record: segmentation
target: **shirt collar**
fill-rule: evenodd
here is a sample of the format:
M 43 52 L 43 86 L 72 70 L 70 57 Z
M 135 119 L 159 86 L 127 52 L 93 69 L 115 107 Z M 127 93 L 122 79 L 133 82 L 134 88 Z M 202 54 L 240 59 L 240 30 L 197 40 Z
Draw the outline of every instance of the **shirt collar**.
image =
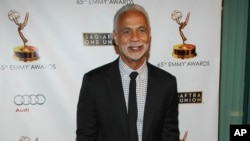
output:
M 121 75 L 124 76 L 129 77 L 130 73 L 134 71 L 138 72 L 139 79 L 145 79 L 147 75 L 147 68 L 148 70 L 146 63 L 147 65 L 146 60 L 145 58 L 145 60 L 141 67 L 136 70 L 131 69 L 131 68 L 124 63 L 120 57 L 119 60 L 119 68 L 121 72 Z

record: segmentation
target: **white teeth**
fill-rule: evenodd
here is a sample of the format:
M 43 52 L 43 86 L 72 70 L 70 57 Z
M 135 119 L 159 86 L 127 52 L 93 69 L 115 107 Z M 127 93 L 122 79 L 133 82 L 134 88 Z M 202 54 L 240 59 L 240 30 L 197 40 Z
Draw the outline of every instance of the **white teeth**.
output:
M 133 46 L 130 48 L 139 48 L 139 46 Z
M 129 47 L 133 50 L 139 50 L 141 48 L 137 46 L 135 47 Z

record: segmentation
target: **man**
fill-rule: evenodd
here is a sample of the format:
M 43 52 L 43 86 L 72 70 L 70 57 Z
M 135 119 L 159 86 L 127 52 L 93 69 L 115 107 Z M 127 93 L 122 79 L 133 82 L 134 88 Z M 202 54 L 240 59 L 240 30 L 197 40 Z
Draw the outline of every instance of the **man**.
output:
M 119 58 L 112 62 L 91 71 L 85 74 L 82 83 L 77 110 L 77 128 L 76 132 L 77 136 L 77 141 L 179 141 L 178 116 L 178 102 L 176 78 L 170 74 L 148 63 L 147 60 L 151 38 L 149 18 L 145 10 L 139 5 L 133 4 L 129 4 L 118 10 L 114 18 L 114 27 L 113 36 L 119 54 Z M 136 79 L 136 106 L 134 109 L 130 104 L 130 91 L 130 73 L 135 71 L 139 74 Z M 131 119 L 131 111 L 137 115 Z M 132 128 L 133 124 L 129 121 L 134 121 L 135 126 L 135 130 Z

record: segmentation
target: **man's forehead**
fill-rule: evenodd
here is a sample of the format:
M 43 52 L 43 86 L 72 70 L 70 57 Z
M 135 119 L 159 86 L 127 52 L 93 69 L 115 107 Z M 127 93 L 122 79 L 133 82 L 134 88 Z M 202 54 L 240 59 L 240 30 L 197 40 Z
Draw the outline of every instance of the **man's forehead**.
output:
M 144 13 L 140 11 L 135 9 L 130 9 L 132 10 L 125 11 L 122 13 L 121 14 L 119 18 L 130 17 L 131 16 L 135 16 L 135 15 L 144 17 L 146 20 L 146 17 Z

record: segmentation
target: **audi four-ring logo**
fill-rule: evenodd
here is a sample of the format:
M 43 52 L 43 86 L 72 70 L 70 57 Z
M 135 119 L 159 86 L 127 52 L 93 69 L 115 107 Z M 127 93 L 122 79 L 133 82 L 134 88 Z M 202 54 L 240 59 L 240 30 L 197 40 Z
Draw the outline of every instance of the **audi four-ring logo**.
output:
M 46 98 L 45 96 L 41 94 L 36 94 L 38 95 L 32 94 L 34 95 L 16 95 L 14 98 L 14 103 L 19 106 L 22 105 L 42 105 L 46 102 Z

